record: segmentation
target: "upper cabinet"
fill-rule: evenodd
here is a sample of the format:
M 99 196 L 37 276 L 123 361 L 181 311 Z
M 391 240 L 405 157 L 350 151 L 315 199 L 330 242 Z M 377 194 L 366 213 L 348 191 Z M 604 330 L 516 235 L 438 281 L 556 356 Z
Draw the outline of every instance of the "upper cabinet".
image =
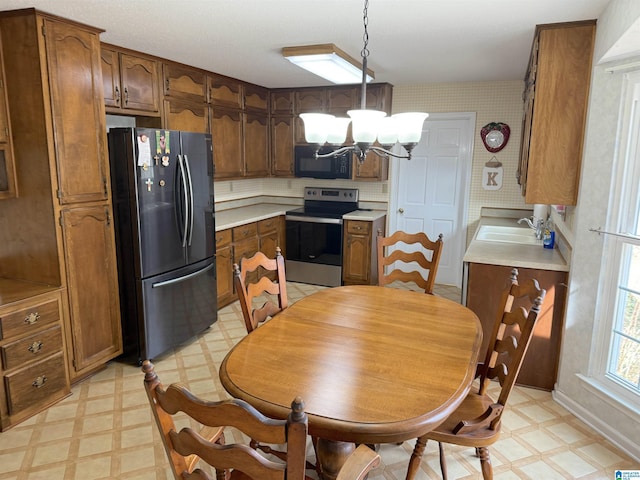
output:
M 160 116 L 159 78 L 158 63 L 155 59 L 148 58 L 109 46 L 103 45 L 101 51 L 103 80 L 105 104 L 108 113 L 126 113 L 153 116 Z
M 17 184 L 15 174 L 14 157 L 11 136 L 11 130 L 9 118 L 8 101 L 4 68 L 4 63 L 2 57 L 2 44 L 0 38 L 0 199 L 11 198 L 17 196 Z
M 526 203 L 575 205 L 577 201 L 584 131 L 588 99 L 595 32 L 595 21 L 578 22 L 544 25 L 537 26 L 525 83 L 524 101 L 525 105 L 520 163 L 518 177 Z
M 184 65 L 172 63 L 163 63 L 163 91 L 165 97 L 177 98 L 192 102 L 203 103 L 207 103 L 207 78 L 205 72 Z

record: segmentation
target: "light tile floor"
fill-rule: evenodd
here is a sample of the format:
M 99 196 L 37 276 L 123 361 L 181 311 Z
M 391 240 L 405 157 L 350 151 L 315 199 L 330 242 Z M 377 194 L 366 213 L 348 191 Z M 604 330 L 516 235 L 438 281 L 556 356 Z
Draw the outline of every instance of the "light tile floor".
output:
M 161 442 L 153 421 L 142 383 L 142 374 L 138 367 L 114 361 L 103 370 L 72 388 L 72 395 L 46 411 L 0 434 L 0 479 L 48 479 L 118 479 L 135 480 L 172 478 Z M 501 439 L 490 448 L 496 480 L 526 479 L 533 480 L 569 479 L 612 480 L 614 469 L 636 469 L 640 466 L 552 400 L 550 393 L 516 386 L 504 417 Z M 227 397 L 218 379 L 218 368 L 229 348 L 246 335 L 238 302 L 221 309 L 218 322 L 192 342 L 155 362 L 162 383 L 183 382 L 196 394 L 211 399 Z M 382 445 L 380 449 L 383 464 L 369 475 L 370 480 L 391 480 L 404 479 L 413 441 L 400 445 Z M 480 479 L 479 464 L 472 449 L 447 446 L 449 479 Z M 430 442 L 417 480 L 440 478 L 436 444 Z M 288 288 L 289 300 L 293 302 L 323 287 L 289 283 Z M 436 286 L 436 293 L 459 302 L 461 293 L 457 288 Z

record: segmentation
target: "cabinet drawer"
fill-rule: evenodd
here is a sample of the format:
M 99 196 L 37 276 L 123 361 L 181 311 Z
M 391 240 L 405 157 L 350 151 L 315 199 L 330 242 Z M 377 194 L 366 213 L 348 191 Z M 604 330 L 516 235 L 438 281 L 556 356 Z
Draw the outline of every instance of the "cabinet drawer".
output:
M 62 350 L 62 338 L 60 325 L 57 325 L 53 327 L 5 345 L 1 347 L 2 361 L 5 370 L 15 368 L 45 357 Z
M 236 242 L 248 238 L 257 236 L 257 225 L 255 222 L 248 224 L 233 228 L 233 241 Z
M 66 380 L 63 353 L 60 352 L 54 356 L 37 363 L 28 366 L 4 377 L 7 396 L 7 401 L 10 415 L 14 415 L 25 409 L 43 404 L 49 399 L 53 399 L 56 395 L 66 389 Z
M 275 232 L 277 229 L 279 221 L 279 217 L 275 217 L 267 219 L 258 222 L 258 233 L 261 235 L 268 233 Z
M 363 221 L 347 221 L 347 229 L 348 233 L 352 233 L 366 235 L 370 234 L 371 228 L 371 222 Z
M 231 243 L 232 237 L 232 233 L 231 229 L 227 229 L 215 233 L 215 242 L 216 250 L 227 245 Z
M 37 305 L 34 305 L 0 317 L 0 340 L 10 338 L 37 330 L 42 326 L 56 322 L 60 320 L 59 305 L 58 300 L 54 300 Z

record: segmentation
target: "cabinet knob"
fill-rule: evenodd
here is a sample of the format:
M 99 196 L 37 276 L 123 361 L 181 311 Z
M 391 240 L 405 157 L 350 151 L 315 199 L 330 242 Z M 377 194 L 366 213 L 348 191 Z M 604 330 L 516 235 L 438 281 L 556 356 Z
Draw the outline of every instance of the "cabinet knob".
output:
M 32 386 L 36 388 L 40 388 L 44 386 L 47 380 L 47 377 L 44 375 L 40 376 L 39 376 L 33 381 Z
M 28 349 L 31 353 L 35 354 L 39 352 L 42 348 L 43 344 L 42 341 L 35 341 L 30 345 Z
M 25 318 L 23 323 L 31 325 L 36 323 L 40 318 L 40 316 L 38 312 L 30 312 Z

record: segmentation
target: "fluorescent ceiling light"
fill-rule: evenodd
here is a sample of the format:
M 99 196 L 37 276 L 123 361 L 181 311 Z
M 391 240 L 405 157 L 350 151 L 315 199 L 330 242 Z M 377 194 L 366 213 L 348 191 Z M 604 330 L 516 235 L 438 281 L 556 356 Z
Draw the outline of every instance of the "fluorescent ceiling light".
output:
M 283 47 L 282 52 L 283 56 L 296 65 L 307 70 L 312 73 L 337 84 L 343 84 L 360 83 L 362 80 L 362 64 L 332 44 L 322 44 L 320 45 L 314 45 L 295 47 Z M 366 81 L 369 82 L 374 79 L 374 72 L 368 68 Z

